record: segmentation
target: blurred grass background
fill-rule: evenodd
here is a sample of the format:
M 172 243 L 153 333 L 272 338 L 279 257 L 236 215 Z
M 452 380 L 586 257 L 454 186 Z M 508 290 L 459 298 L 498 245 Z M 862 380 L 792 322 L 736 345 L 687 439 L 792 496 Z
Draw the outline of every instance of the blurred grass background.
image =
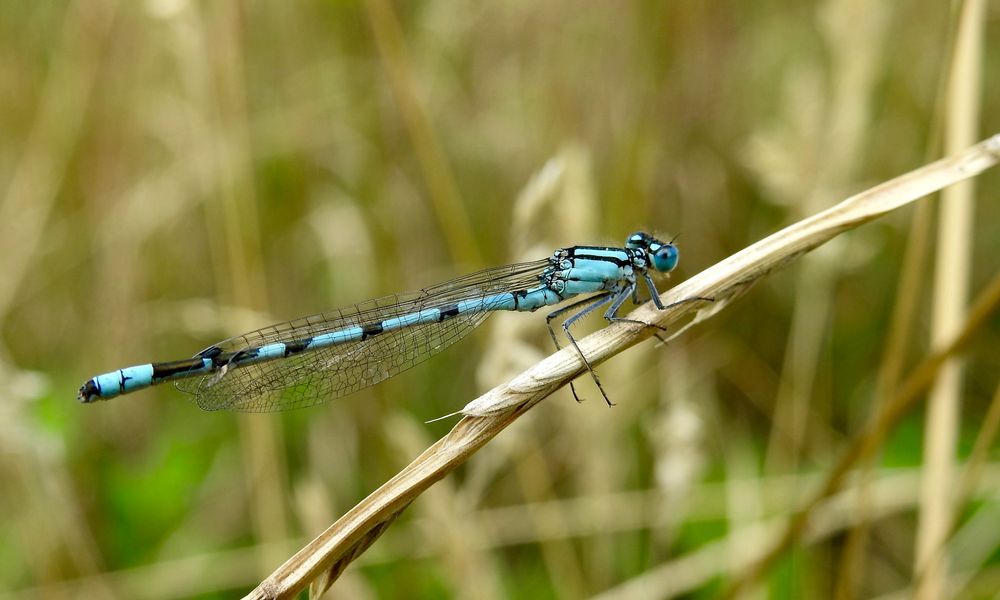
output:
M 385 0 L 279 3 L 79 0 L 0 4 L 0 541 L 0 597 L 178 598 L 239 596 L 451 426 L 423 421 L 451 411 L 549 351 L 541 315 L 499 315 L 470 339 L 383 385 L 320 407 L 278 415 L 204 414 L 169 385 L 93 407 L 75 404 L 76 388 L 88 377 L 120 366 L 183 357 L 232 334 L 383 294 L 419 288 L 477 268 L 545 255 L 564 244 L 619 243 L 637 228 L 680 235 L 682 279 L 782 226 L 939 155 L 957 8 L 941 2 L 769 1 L 396 3 Z M 561 391 L 421 498 L 327 594 L 347 598 L 471 597 L 714 596 L 761 542 L 755 535 L 802 500 L 900 374 L 884 379 L 887 362 L 902 372 L 926 351 L 935 244 L 926 237 L 931 214 L 908 210 L 840 238 L 759 287 L 726 312 L 663 349 L 644 344 L 599 369 L 617 406 L 608 410 L 588 380 L 581 379 L 582 406 Z M 769 572 L 759 593 L 774 597 L 878 597 L 906 591 L 912 582 L 926 423 L 920 412 L 903 421 L 874 465 L 865 502 L 831 505 L 819 534 Z M 951 536 L 950 594 L 990 598 L 1000 586 L 999 456 L 992 449 Z M 996 387 L 1000 342 L 996 323 L 978 336 L 967 363 L 956 452 L 963 459 L 975 444 Z M 994 273 L 1000 240 L 997 174 L 980 178 L 969 277 L 975 290 Z M 998 5 L 985 10 L 981 136 L 1000 130 Z M 913 306 L 898 328 L 889 325 L 898 306 Z M 915 277 L 901 283 L 905 255 Z

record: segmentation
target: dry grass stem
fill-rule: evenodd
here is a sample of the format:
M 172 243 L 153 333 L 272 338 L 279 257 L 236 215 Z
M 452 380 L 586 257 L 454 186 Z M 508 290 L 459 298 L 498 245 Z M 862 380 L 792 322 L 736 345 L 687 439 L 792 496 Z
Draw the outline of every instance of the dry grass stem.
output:
M 581 373 L 585 367 L 571 349 L 565 349 L 542 360 L 507 383 L 494 388 L 462 409 L 466 416 L 451 431 L 282 565 L 246 597 L 251 598 L 290 598 L 312 583 L 314 596 L 323 592 L 356 557 L 372 544 L 412 500 L 459 465 L 538 402 Z M 703 311 L 694 321 L 707 317 L 706 310 L 715 313 L 765 275 L 844 232 L 952 184 L 974 176 L 1000 162 L 1000 134 L 978 144 L 953 157 L 943 159 L 860 193 L 825 211 L 795 223 L 729 257 L 664 293 L 661 299 L 668 304 L 694 297 L 712 297 L 715 303 L 686 302 L 658 312 L 649 302 L 631 313 L 628 317 L 666 327 L 693 310 Z M 580 340 L 581 349 L 595 365 L 651 336 L 654 329 L 624 325 L 607 327 Z M 928 386 L 944 358 L 969 338 L 968 334 L 929 359 L 900 389 L 898 396 L 911 399 Z M 849 468 L 882 438 L 874 433 L 858 437 L 822 490 L 821 499 L 836 490 Z M 896 421 L 891 419 L 905 402 L 891 402 L 873 426 L 875 432 Z M 795 539 L 798 533 L 790 529 L 786 538 Z M 969 322 L 989 311 L 982 308 Z
M 963 374 L 963 363 L 956 358 L 945 365 L 930 394 L 924 434 L 926 473 L 918 522 L 914 571 L 918 581 L 914 597 L 926 600 L 940 597 L 948 579 L 947 559 L 940 550 L 944 547 L 956 509 L 952 495 L 940 491 L 953 489 L 957 475 L 953 466 L 958 441 Z M 944 191 L 940 207 L 930 335 L 935 346 L 954 335 L 964 320 L 969 291 L 974 233 L 974 182 L 967 181 Z M 947 87 L 945 134 L 945 152 L 955 152 L 973 142 L 978 135 L 977 126 L 981 119 L 980 98 L 982 92 L 985 1 L 973 0 L 961 4 Z

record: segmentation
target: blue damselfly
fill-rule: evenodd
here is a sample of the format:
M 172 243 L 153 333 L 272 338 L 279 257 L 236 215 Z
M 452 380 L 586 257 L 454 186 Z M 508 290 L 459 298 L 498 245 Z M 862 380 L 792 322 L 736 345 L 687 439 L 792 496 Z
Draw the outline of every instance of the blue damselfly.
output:
M 309 406 L 360 390 L 393 376 L 435 354 L 469 333 L 494 311 L 534 311 L 584 294 L 590 295 L 550 314 L 546 321 L 553 340 L 559 347 L 551 319 L 576 310 L 561 326 L 607 401 L 599 380 L 570 332 L 570 326 L 583 316 L 607 305 L 604 316 L 608 321 L 647 324 L 618 317 L 617 312 L 630 297 L 638 304 L 639 280 L 644 282 L 657 308 L 664 309 L 650 273 L 669 273 L 679 262 L 678 248 L 671 242 L 663 242 L 640 231 L 628 237 L 625 247 L 577 246 L 559 249 L 546 259 L 491 268 L 415 292 L 394 295 L 264 328 L 214 344 L 189 359 L 127 367 L 91 378 L 80 389 L 78 398 L 85 403 L 108 399 L 173 380 L 179 389 L 194 395 L 201 409 L 265 412 Z

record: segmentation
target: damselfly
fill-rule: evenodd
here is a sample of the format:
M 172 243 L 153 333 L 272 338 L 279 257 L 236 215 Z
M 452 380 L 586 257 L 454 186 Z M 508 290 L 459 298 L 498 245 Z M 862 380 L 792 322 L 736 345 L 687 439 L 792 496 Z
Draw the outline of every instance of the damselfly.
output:
M 664 309 L 650 272 L 669 273 L 678 264 L 679 254 L 674 242 L 664 242 L 640 231 L 628 237 L 624 247 L 577 246 L 559 249 L 546 259 L 491 268 L 415 292 L 394 295 L 264 328 L 213 345 L 189 359 L 127 367 L 91 378 L 79 390 L 78 399 L 86 403 L 107 399 L 173 380 L 180 390 L 193 394 L 201 409 L 265 412 L 309 406 L 361 390 L 393 376 L 435 354 L 466 335 L 494 311 L 533 311 L 585 294 L 591 295 L 550 313 L 546 322 L 553 341 L 560 346 L 550 322 L 558 316 L 575 311 L 561 326 L 606 400 L 604 389 L 569 329 L 582 316 L 607 305 L 604 318 L 610 322 L 638 322 L 616 316 L 628 298 L 638 303 L 639 280 L 644 282 L 657 308 Z

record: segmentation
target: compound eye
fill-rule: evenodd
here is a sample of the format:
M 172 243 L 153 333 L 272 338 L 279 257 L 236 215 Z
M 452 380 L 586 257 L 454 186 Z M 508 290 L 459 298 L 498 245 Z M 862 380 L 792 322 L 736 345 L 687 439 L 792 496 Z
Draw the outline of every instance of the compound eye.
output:
M 655 250 L 652 254 L 652 265 L 657 271 L 664 272 L 669 272 L 675 268 L 679 259 L 679 253 L 677 247 L 671 244 L 666 244 Z
M 626 243 L 626 247 L 630 249 L 646 248 L 648 245 L 648 235 L 642 232 L 636 232 L 628 237 Z

